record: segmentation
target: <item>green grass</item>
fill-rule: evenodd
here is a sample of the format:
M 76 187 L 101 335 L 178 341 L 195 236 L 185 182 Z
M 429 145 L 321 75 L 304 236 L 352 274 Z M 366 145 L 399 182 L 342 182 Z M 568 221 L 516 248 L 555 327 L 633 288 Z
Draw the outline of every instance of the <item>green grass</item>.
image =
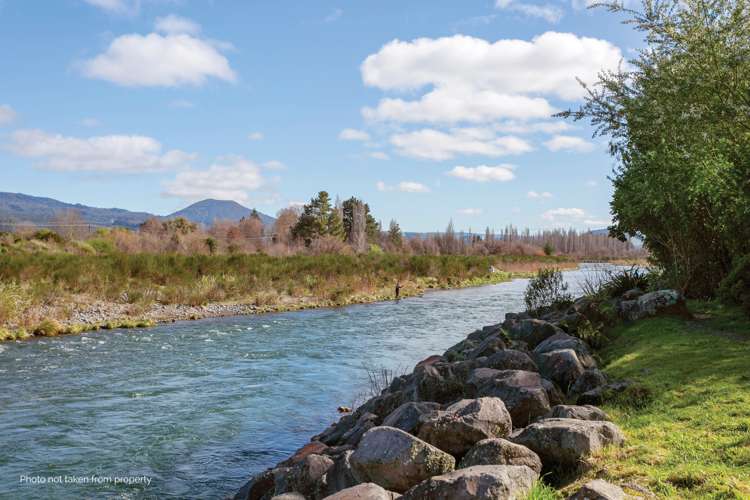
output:
M 625 401 L 603 407 L 625 433 L 628 439 L 623 449 L 611 448 L 593 459 L 594 469 L 577 484 L 599 473 L 619 484 L 636 483 L 646 487 L 662 498 L 717 499 L 750 498 L 750 322 L 738 309 L 705 302 L 696 302 L 689 305 L 696 318 L 692 320 L 670 317 L 655 318 L 617 327 L 611 334 L 614 342 L 600 352 L 605 370 L 612 377 L 630 379 L 650 390 L 651 398 L 647 404 L 634 407 Z
M 565 497 L 561 493 L 556 490 L 542 481 L 537 481 L 532 488 L 525 500 L 561 500 Z

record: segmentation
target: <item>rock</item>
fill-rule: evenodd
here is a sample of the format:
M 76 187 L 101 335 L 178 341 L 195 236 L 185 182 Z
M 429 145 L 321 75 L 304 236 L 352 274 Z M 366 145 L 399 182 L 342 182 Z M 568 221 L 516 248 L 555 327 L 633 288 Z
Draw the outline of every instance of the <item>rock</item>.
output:
M 523 465 L 529 467 L 537 473 L 541 473 L 542 465 L 540 458 L 534 452 L 527 448 L 502 438 L 492 438 L 480 441 L 471 448 L 461 460 L 459 467 L 461 469 L 478 465 Z
M 587 483 L 574 494 L 568 497 L 568 500 L 624 500 L 625 496 L 624 491 L 618 486 L 597 478 Z
M 282 467 L 274 469 L 275 493 L 278 494 L 296 492 L 310 498 L 322 498 L 325 494 L 327 490 L 326 476 L 330 468 L 334 465 L 334 461 L 330 457 L 321 455 L 309 454 L 304 458 L 293 466 L 286 468 Z
M 483 367 L 499 370 L 513 370 L 538 371 L 538 367 L 534 362 L 529 355 L 521 351 L 513 349 L 508 349 L 494 353 L 490 356 L 482 364 Z
M 467 452 L 476 443 L 487 438 L 508 436 L 512 429 L 511 418 L 502 400 L 495 397 L 484 397 L 477 399 L 468 399 L 462 400 L 448 407 L 445 411 L 437 412 L 424 418 L 417 437 L 452 455 L 460 456 Z
M 323 499 L 326 500 L 393 500 L 401 497 L 401 495 L 387 490 L 374 483 L 363 483 L 340 491 Z
M 354 451 L 347 451 L 335 457 L 333 465 L 326 474 L 326 484 L 329 492 L 336 492 L 353 486 L 359 483 L 354 474 L 351 464 L 351 456 Z
M 538 454 L 545 466 L 559 466 L 569 468 L 576 467 L 583 458 L 609 445 L 621 445 L 624 441 L 624 437 L 618 427 L 610 422 L 581 420 L 565 418 L 553 418 L 539 421 L 528 426 L 518 435 L 511 439 L 516 443 L 527 447 Z
M 348 445 L 357 445 L 363 434 L 372 428 L 377 426 L 377 424 L 380 419 L 376 414 L 370 413 L 365 413 L 359 417 L 359 418 L 354 426 L 346 432 L 345 432 L 341 438 L 341 442 Z
M 409 402 L 400 406 L 390 414 L 383 420 L 383 426 L 394 427 L 417 436 L 421 423 L 420 418 L 424 415 L 432 413 L 442 408 L 440 404 L 432 402 Z
M 483 341 L 475 348 L 470 351 L 466 354 L 466 359 L 475 359 L 484 356 L 489 356 L 495 353 L 503 350 L 507 348 L 507 345 L 504 339 L 498 333 L 487 338 Z
M 479 397 L 496 397 L 502 400 L 511 416 L 514 427 L 522 427 L 535 419 L 548 413 L 550 409 L 549 398 L 540 373 L 518 370 L 494 370 L 482 368 L 473 371 L 468 381 L 467 390 L 474 393 Z
M 546 418 L 568 418 L 581 420 L 602 421 L 609 421 L 608 415 L 602 410 L 594 406 L 588 405 L 579 406 L 575 405 L 558 405 L 554 407 Z
M 451 363 L 437 363 L 432 365 L 421 366 L 415 370 L 415 396 L 418 401 L 426 401 L 442 403 L 447 403 L 459 399 L 463 392 L 463 380 L 453 372 Z
M 633 300 L 625 300 L 621 301 L 619 308 L 620 315 L 625 319 L 632 321 L 659 314 L 674 314 L 686 316 L 690 315 L 686 307 L 685 301 L 681 294 L 676 290 L 667 289 L 644 294 Z
M 536 472 L 525 466 L 501 465 L 486 465 L 470 467 L 430 478 L 409 490 L 401 498 L 405 500 L 472 500 L 525 499 L 538 477 Z
M 563 390 L 567 391 L 584 372 L 584 368 L 578 358 L 576 352 L 571 349 L 561 349 L 556 351 L 545 352 L 537 355 L 537 360 L 542 374 L 547 378 L 553 381 L 561 386 Z
M 636 299 L 645 294 L 643 293 L 646 293 L 639 288 L 634 288 L 629 290 L 622 294 L 621 298 L 625 301 L 635 300 Z
M 508 330 L 508 334 L 511 339 L 523 341 L 527 343 L 531 349 L 535 348 L 539 343 L 556 334 L 563 333 L 561 329 L 549 322 L 537 319 L 525 319 L 515 322 Z
M 547 379 L 542 379 L 542 384 L 547 394 L 550 406 L 553 406 L 561 404 L 564 402 L 564 396 L 560 390 L 555 383 Z
M 412 395 L 407 391 L 390 392 L 386 391 L 380 395 L 370 399 L 360 406 L 354 414 L 358 420 L 366 412 L 375 414 L 381 419 L 388 415 L 399 406 L 404 403 L 412 400 Z
M 234 497 L 234 500 L 261 500 L 265 498 L 269 498 L 273 493 L 274 489 L 274 475 L 271 470 L 267 470 L 259 474 L 258 474 L 245 484 Z
M 355 416 L 355 414 L 359 415 L 359 410 L 353 414 L 347 414 L 341 417 L 338 422 L 331 425 L 321 433 L 312 438 L 313 441 L 318 441 L 330 446 L 338 444 L 344 434 L 350 430 L 357 422 L 358 416 Z
M 280 463 L 279 466 L 291 466 L 302 460 L 307 456 L 311 454 L 324 454 L 329 447 L 326 445 L 318 441 L 312 441 L 296 451 L 294 455 L 285 461 Z
M 436 355 L 432 355 L 419 362 L 415 365 L 415 369 L 421 366 L 426 366 L 434 364 L 438 362 L 444 362 L 445 360 L 446 359 L 442 356 Z
M 577 357 L 584 368 L 595 368 L 596 364 L 587 345 L 579 338 L 563 333 L 559 333 L 547 339 L 538 345 L 534 350 L 535 356 L 545 353 L 558 350 L 571 349 L 576 352 Z
M 603 373 L 595 368 L 585 370 L 576 380 L 574 384 L 570 388 L 569 393 L 575 395 L 579 395 L 607 384 L 607 380 Z
M 606 385 L 597 387 L 578 396 L 576 401 L 578 405 L 600 405 L 607 401 L 612 399 L 629 388 L 633 384 L 628 381 L 619 381 L 606 384 Z
M 417 438 L 399 429 L 388 427 L 377 427 L 366 432 L 350 459 L 355 475 L 360 482 L 373 482 L 389 490 L 402 492 L 430 477 L 448 472 L 455 468 L 455 460 L 452 456 Z
M 286 493 L 279 495 L 274 496 L 270 499 L 272 500 L 306 500 L 305 496 L 299 493 L 295 492 L 291 492 L 290 493 Z

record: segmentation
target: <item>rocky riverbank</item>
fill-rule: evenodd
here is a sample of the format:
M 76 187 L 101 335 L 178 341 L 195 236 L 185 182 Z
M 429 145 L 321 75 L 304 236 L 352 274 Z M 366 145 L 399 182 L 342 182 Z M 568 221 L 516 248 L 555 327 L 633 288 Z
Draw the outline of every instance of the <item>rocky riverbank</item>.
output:
M 606 447 L 623 445 L 626 437 L 597 405 L 610 398 L 627 397 L 637 388 L 627 381 L 609 380 L 597 367 L 596 354 L 583 339 L 592 323 L 617 317 L 630 321 L 666 312 L 684 313 L 684 304 L 679 294 L 669 289 L 646 294 L 632 289 L 620 297 L 602 303 L 583 297 L 567 307 L 547 311 L 535 318 L 526 313 L 508 313 L 504 322 L 479 329 L 441 355 L 431 356 L 417 364 L 412 373 L 395 378 L 388 387 L 318 435 L 288 459 L 252 478 L 234 497 L 239 500 L 362 499 L 526 499 L 541 477 L 554 481 L 573 478 L 586 469 L 587 457 Z M 569 497 L 575 499 L 619 499 L 629 497 L 623 487 L 594 479 Z M 623 485 L 641 495 L 647 494 L 631 485 Z

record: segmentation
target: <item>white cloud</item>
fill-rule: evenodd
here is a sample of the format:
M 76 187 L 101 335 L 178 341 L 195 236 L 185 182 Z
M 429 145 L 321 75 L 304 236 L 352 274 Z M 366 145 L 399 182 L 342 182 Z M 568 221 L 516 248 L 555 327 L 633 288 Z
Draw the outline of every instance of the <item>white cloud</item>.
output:
M 366 132 L 361 130 L 346 128 L 341 131 L 338 136 L 340 140 L 355 141 L 366 141 L 370 140 L 370 135 Z
M 534 190 L 527 192 L 527 197 L 531 199 L 547 199 L 552 198 L 552 194 L 549 192 L 542 192 L 532 191 Z
M 205 170 L 189 170 L 178 173 L 174 180 L 165 183 L 163 195 L 180 198 L 186 200 L 198 200 L 210 198 L 236 201 L 240 203 L 247 203 L 250 197 L 249 193 L 257 190 L 266 185 L 266 180 L 262 177 L 261 169 L 258 165 L 241 157 L 226 157 L 220 159 Z
M 109 12 L 116 13 L 125 13 L 133 10 L 137 7 L 133 2 L 126 0 L 83 0 L 88 4 L 102 9 Z
M 113 135 L 84 138 L 68 137 L 57 134 L 49 134 L 40 130 L 18 130 L 12 134 L 12 142 L 8 149 L 21 156 L 40 159 L 39 168 L 64 171 L 90 171 L 114 173 L 143 172 L 155 172 L 186 167 L 197 156 L 178 150 L 162 151 L 162 145 L 152 137 L 133 135 Z
M 542 214 L 542 218 L 551 222 L 568 222 L 573 221 L 580 222 L 589 215 L 581 208 L 556 208 L 546 211 Z
M 235 83 L 237 78 L 228 61 L 220 51 L 227 46 L 217 42 L 200 38 L 184 32 L 168 32 L 164 34 L 152 33 L 146 35 L 134 34 L 122 35 L 113 40 L 105 52 L 82 63 L 82 72 L 86 77 L 105 80 L 124 86 L 154 86 L 171 87 L 183 85 L 201 86 L 209 78 L 214 78 Z M 164 29 L 167 23 L 172 30 L 177 22 L 157 21 L 157 28 Z M 179 18 L 182 23 L 191 22 L 185 19 Z
M 263 139 L 265 135 L 261 132 L 257 131 L 249 133 L 248 135 L 248 139 L 252 141 L 259 141 Z
M 157 18 L 155 24 L 155 30 L 169 35 L 178 34 L 185 34 L 196 35 L 201 32 L 201 26 L 192 20 L 172 14 L 168 15 L 169 16 Z
M 583 221 L 585 225 L 590 226 L 608 226 L 612 223 L 611 222 L 610 220 L 600 219 L 587 219 Z
M 422 38 L 409 42 L 395 40 L 386 44 L 376 53 L 367 57 L 360 68 L 366 85 L 386 90 L 415 90 L 427 86 L 438 88 L 458 87 L 491 90 L 499 94 L 550 94 L 566 100 L 577 99 L 585 95 L 575 77 L 591 83 L 601 69 L 615 69 L 622 58 L 620 49 L 605 40 L 549 31 L 530 40 L 502 39 L 493 43 L 475 37 L 460 35 L 435 39 Z
M 423 184 L 417 182 L 409 181 L 402 181 L 395 185 L 388 185 L 382 181 L 378 181 L 376 184 L 377 189 L 380 191 L 396 191 L 414 193 L 426 193 L 431 192 L 429 188 Z
M 17 115 L 13 108 L 8 105 L 0 105 L 0 126 L 5 125 L 12 123 L 15 119 Z
M 495 5 L 497 9 L 507 10 L 517 12 L 530 17 L 540 18 L 545 20 L 550 23 L 558 23 L 563 16 L 563 11 L 559 7 L 548 4 L 541 5 L 533 4 L 512 0 L 497 0 Z
M 372 158 L 380 160 L 389 160 L 390 156 L 386 153 L 381 151 L 375 151 L 368 154 Z
M 496 136 L 494 132 L 488 129 L 464 128 L 445 132 L 432 129 L 425 129 L 393 135 L 390 139 L 391 144 L 395 146 L 400 154 L 417 158 L 442 161 L 451 159 L 458 155 L 474 155 L 494 157 L 523 154 L 532 150 L 532 146 L 524 140 L 514 136 Z
M 343 9 L 339 8 L 335 8 L 330 14 L 325 17 L 324 21 L 327 23 L 335 22 L 336 21 L 342 17 L 344 12 Z
M 381 100 L 376 108 L 364 107 L 362 113 L 364 118 L 371 121 L 393 121 L 407 123 L 428 123 L 487 122 L 502 118 L 524 119 L 550 117 L 556 110 L 543 98 L 499 93 L 492 90 L 481 90 L 470 87 L 450 86 L 435 89 L 427 93 L 419 101 L 407 101 L 402 99 L 386 98 Z
M 276 171 L 285 170 L 286 166 L 283 162 L 275 160 L 271 160 L 264 163 L 263 166 L 265 169 L 270 170 Z
M 555 134 L 569 130 L 574 127 L 564 121 L 560 120 L 558 121 L 528 122 L 514 121 L 509 121 L 498 123 L 493 125 L 494 130 L 504 133 L 523 134 L 541 133 L 550 134 Z
M 483 165 L 475 167 L 457 166 L 447 173 L 448 175 L 466 180 L 477 182 L 488 182 L 492 181 L 499 182 L 506 182 L 514 179 L 515 176 L 513 172 L 514 166 L 506 164 L 495 166 L 489 166 Z
M 570 151 L 584 153 L 593 151 L 595 147 L 594 144 L 578 137 L 562 135 L 556 135 L 551 139 L 543 143 L 549 150 L 554 152 L 563 151 Z
M 458 213 L 462 215 L 473 216 L 481 215 L 483 211 L 481 208 L 464 208 L 458 210 Z

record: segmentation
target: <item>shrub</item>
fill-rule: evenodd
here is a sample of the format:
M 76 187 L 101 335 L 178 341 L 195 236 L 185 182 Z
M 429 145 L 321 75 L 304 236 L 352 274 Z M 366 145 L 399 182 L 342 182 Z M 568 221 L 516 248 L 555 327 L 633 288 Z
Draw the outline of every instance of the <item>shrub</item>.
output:
M 737 259 L 730 274 L 722 281 L 719 290 L 719 295 L 722 300 L 728 303 L 740 305 L 747 314 L 750 315 L 750 253 Z
M 543 247 L 543 251 L 546 256 L 550 256 L 554 254 L 555 250 L 555 248 L 551 243 L 547 242 L 546 242 Z
M 32 234 L 32 238 L 38 240 L 48 242 L 63 243 L 64 241 L 63 237 L 59 234 L 51 230 L 47 229 L 41 229 Z
M 57 335 L 64 332 L 64 328 L 55 320 L 47 319 L 38 324 L 34 330 L 34 334 L 38 336 L 46 336 L 48 337 Z
M 569 286 L 564 282 L 562 272 L 554 268 L 538 270 L 536 276 L 530 280 L 525 292 L 524 299 L 527 311 L 532 311 L 544 308 L 557 306 L 571 301 L 572 297 L 567 291 Z
M 633 266 L 627 269 L 614 271 L 609 269 L 599 269 L 586 276 L 581 284 L 581 288 L 586 296 L 603 299 L 606 298 L 615 298 L 620 296 L 629 290 L 637 288 L 643 291 L 649 290 L 652 279 L 649 272 L 638 267 Z
M 531 490 L 525 500 L 561 500 L 564 498 L 563 495 L 552 487 L 540 480 L 536 482 L 533 486 Z
M 0 281 L 0 324 L 7 324 L 11 322 L 15 322 L 23 313 L 30 303 L 29 297 L 19 285 L 13 282 L 4 283 Z

